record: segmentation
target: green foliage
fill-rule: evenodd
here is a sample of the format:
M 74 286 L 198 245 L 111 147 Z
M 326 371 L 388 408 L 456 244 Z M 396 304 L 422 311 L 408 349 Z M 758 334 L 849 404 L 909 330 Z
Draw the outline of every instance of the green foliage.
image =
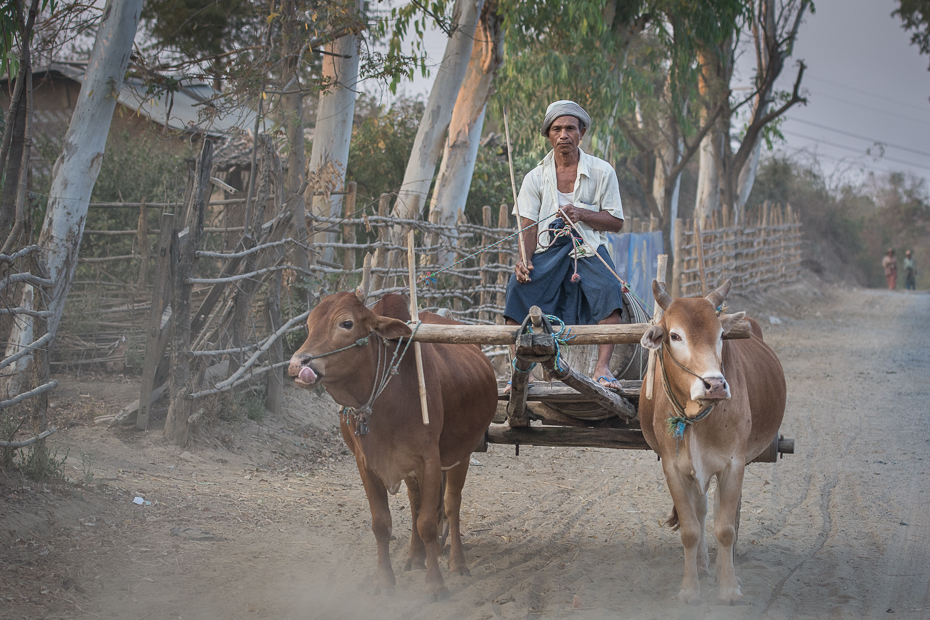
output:
M 830 187 L 827 179 L 815 165 L 805 165 L 785 157 L 774 157 L 762 162 L 747 207 L 751 211 L 767 201 L 774 204 L 789 204 L 800 213 L 806 236 L 810 243 L 808 266 L 814 269 L 831 267 L 818 266 L 814 261 L 827 254 L 835 255 L 838 260 L 832 268 L 839 269 L 851 267 L 861 275 L 863 283 L 876 287 L 883 287 L 885 282 L 880 260 L 889 247 L 895 248 L 901 261 L 905 249 L 913 250 L 917 263 L 918 287 L 930 287 L 930 196 L 923 181 L 900 173 L 871 179 L 870 183 L 863 185 L 845 182 Z
M 424 109 L 423 101 L 406 98 L 397 99 L 390 108 L 377 103 L 370 95 L 361 94 L 357 104 L 347 170 L 347 181 L 355 181 L 358 185 L 358 207 L 377 200 L 381 193 L 396 193 L 402 183 L 407 163 Z
M 892 16 L 897 16 L 902 20 L 904 29 L 911 33 L 911 44 L 918 46 L 921 54 L 930 55 L 930 0 L 898 0 L 899 7 L 892 12 Z
M 185 159 L 194 155 L 194 147 L 187 142 L 177 139 L 166 140 L 157 135 L 154 127 L 135 133 L 111 131 L 108 137 L 104 159 L 91 198 L 92 202 L 167 202 L 180 200 L 185 190 L 188 166 Z M 131 208 L 109 209 L 92 209 L 88 211 L 85 228 L 91 230 L 137 230 L 140 210 Z M 129 255 L 136 242 L 135 236 L 101 236 L 87 235 L 82 239 L 81 257 L 95 257 Z M 138 278 L 138 262 L 127 261 L 123 263 L 108 263 L 107 272 L 123 281 L 130 282 Z M 48 138 L 38 141 L 38 149 L 45 161 L 54 161 L 60 148 L 56 142 Z M 51 166 L 47 166 L 48 174 L 37 178 L 34 183 L 37 193 L 47 196 L 51 181 Z M 159 229 L 160 215 L 157 209 L 147 209 L 147 224 L 150 230 Z M 83 264 L 78 267 L 77 280 L 91 279 L 96 266 Z M 44 214 L 44 204 L 35 217 L 38 231 Z M 150 244 L 156 239 L 150 236 Z
M 147 0 L 143 6 L 141 18 L 149 25 L 149 34 L 164 44 L 176 48 L 182 53 L 193 58 L 219 54 L 230 49 L 233 44 L 240 40 L 242 30 L 257 18 L 257 12 L 249 0 L 227 0 L 221 3 L 214 0 Z
M 264 418 L 266 414 L 265 405 L 265 389 L 249 390 L 235 393 L 233 400 L 235 406 L 247 419 L 257 422 L 261 422 Z
M 453 16 L 449 14 L 452 8 L 450 0 L 435 0 L 423 3 L 413 0 L 407 4 L 392 8 L 389 19 L 380 20 L 373 28 L 375 35 L 383 39 L 387 37 L 388 51 L 384 58 L 385 65 L 396 67 L 389 83 L 390 92 L 395 95 L 397 87 L 402 79 L 413 79 L 416 67 L 424 77 L 429 74 L 424 43 L 424 35 L 431 22 L 450 36 L 454 25 Z M 417 36 L 410 38 L 410 54 L 404 54 L 402 44 L 411 27 Z
M 11 79 L 19 72 L 20 62 L 17 48 L 21 47 L 23 31 L 26 26 L 25 20 L 29 20 L 27 12 L 16 6 L 15 2 L 7 1 L 0 4 L 0 75 L 5 75 Z M 57 0 L 42 0 L 39 5 L 39 12 L 49 11 L 55 12 Z M 35 33 L 30 33 L 30 37 Z
M 701 46 L 720 46 L 736 30 L 751 8 L 740 0 L 641 0 L 619 4 L 602 0 L 546 0 L 535 4 L 506 0 L 500 4 L 506 31 L 507 56 L 496 83 L 498 104 L 490 109 L 498 120 L 502 104 L 507 104 L 516 150 L 542 154 L 549 146 L 539 135 L 539 123 L 549 102 L 559 99 L 574 99 L 591 114 L 594 150 L 604 152 L 610 143 L 618 156 L 640 154 L 614 120 L 622 117 L 631 125 L 641 126 L 648 136 L 647 149 L 665 139 L 659 127 L 663 119 L 673 115 L 687 136 L 694 131 L 700 105 L 684 106 L 682 102 L 697 99 L 698 76 L 697 51 Z
M 482 220 L 482 207 L 488 205 L 494 208 L 494 222 L 496 227 L 497 207 L 503 203 L 512 204 L 513 198 L 506 148 L 500 136 L 490 141 L 479 149 L 465 210 L 466 220 L 479 224 Z M 515 180 L 519 189 L 525 175 L 536 166 L 539 160 L 534 154 L 515 156 L 514 161 Z
M 864 270 L 868 270 L 868 259 L 862 235 L 863 221 L 874 205 L 856 188 L 847 185 L 836 189 L 828 187 L 826 179 L 818 169 L 811 166 L 804 166 L 786 157 L 772 157 L 760 165 L 754 185 L 746 207 L 747 211 L 759 208 L 764 202 L 779 205 L 789 204 L 800 213 L 806 231 L 809 237 L 828 246 L 844 264 L 855 265 Z

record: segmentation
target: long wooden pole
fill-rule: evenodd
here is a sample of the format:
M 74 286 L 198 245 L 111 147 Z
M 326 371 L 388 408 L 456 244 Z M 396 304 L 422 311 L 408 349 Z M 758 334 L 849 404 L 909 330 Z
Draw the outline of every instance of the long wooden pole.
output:
M 514 345 L 520 332 L 520 326 L 500 325 L 454 325 L 422 324 L 413 338 L 414 342 L 457 344 Z M 653 326 L 647 322 L 637 324 L 591 325 L 577 325 L 569 326 L 572 335 L 571 344 L 634 344 L 639 342 L 644 333 Z M 749 338 L 751 330 L 749 321 L 744 320 L 737 323 L 730 331 L 723 335 L 723 339 L 740 339 Z
M 509 168 L 514 204 L 517 211 L 517 219 L 518 243 L 521 260 L 526 266 L 527 262 L 525 244 L 523 238 L 522 225 L 522 221 L 517 204 L 517 194 L 511 148 L 511 143 L 509 133 L 509 127 L 506 106 L 503 106 L 503 115 L 505 127 L 505 137 L 507 145 L 507 149 Z
M 647 371 L 645 379 L 645 397 L 650 401 L 653 397 L 654 377 L 656 358 L 656 351 L 650 349 L 648 358 Z M 656 280 L 662 284 L 666 284 L 666 279 L 667 261 L 668 257 L 665 253 L 657 256 L 657 265 Z M 661 307 L 656 300 L 654 303 L 653 322 L 657 324 L 661 318 L 662 312 Z
M 412 228 L 408 233 L 408 265 L 410 300 L 410 312 L 412 321 L 418 322 L 418 317 L 415 269 L 416 261 L 414 247 L 414 235 L 415 231 Z M 423 425 L 429 425 L 429 417 L 428 413 L 426 387 L 423 366 L 421 346 L 420 342 L 414 342 L 414 349 L 418 380 Z

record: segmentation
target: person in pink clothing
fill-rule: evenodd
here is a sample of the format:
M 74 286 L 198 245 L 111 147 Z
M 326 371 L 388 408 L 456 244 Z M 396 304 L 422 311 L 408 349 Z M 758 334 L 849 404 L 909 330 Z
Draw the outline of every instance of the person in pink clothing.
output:
M 889 290 L 895 290 L 896 286 L 897 270 L 897 262 L 894 249 L 889 249 L 885 257 L 883 258 L 882 263 Z

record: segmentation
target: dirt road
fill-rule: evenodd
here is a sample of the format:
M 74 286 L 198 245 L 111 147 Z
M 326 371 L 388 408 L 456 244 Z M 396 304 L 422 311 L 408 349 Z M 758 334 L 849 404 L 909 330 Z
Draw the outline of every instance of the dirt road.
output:
M 0 484 L 0 618 L 362 618 L 447 619 L 544 618 L 719 619 L 930 618 L 930 295 L 837 290 L 829 299 L 779 314 L 780 325 L 758 315 L 786 370 L 789 393 L 782 433 L 797 440 L 797 453 L 775 464 L 753 464 L 747 469 L 737 564 L 748 606 L 716 607 L 713 578 L 702 581 L 704 604 L 687 608 L 674 599 L 683 573 L 679 535 L 659 525 L 671 507 L 660 466 L 652 453 L 525 447 L 517 458 L 510 447 L 492 446 L 471 470 L 463 508 L 463 526 L 471 576 L 448 576 L 449 601 L 425 604 L 422 571 L 402 572 L 410 524 L 404 492 L 390 499 L 395 518 L 392 551 L 398 585 L 395 597 L 371 597 L 375 547 L 366 500 L 353 464 L 331 432 L 312 429 L 332 426 L 334 408 L 321 399 L 309 413 L 295 405 L 286 419 L 205 434 L 190 452 L 171 451 L 155 432 L 145 437 L 80 425 L 56 437 L 61 446 L 70 445 L 69 470 L 86 484 L 65 488 Z M 307 449 L 307 435 L 323 440 L 322 449 Z M 135 495 L 152 504 L 132 505 Z M 711 562 L 715 554 L 710 518 Z

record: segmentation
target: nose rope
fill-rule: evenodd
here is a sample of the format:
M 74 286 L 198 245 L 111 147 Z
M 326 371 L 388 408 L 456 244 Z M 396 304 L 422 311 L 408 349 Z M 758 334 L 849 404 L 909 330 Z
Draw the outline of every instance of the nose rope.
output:
M 353 343 L 344 347 L 325 353 L 313 356 L 309 356 L 306 360 L 306 362 L 325 357 L 350 349 L 357 346 L 364 346 L 368 344 L 371 336 L 374 332 L 371 332 L 367 335 L 359 339 Z
M 685 429 L 710 415 L 717 403 L 712 403 L 693 418 L 687 416 L 683 406 L 671 390 L 664 361 L 664 355 L 665 343 L 659 348 L 657 356 L 662 373 L 664 392 L 675 412 L 668 412 L 667 424 L 669 432 L 676 440 L 676 455 L 678 450 L 680 440 L 684 438 Z M 703 381 L 701 377 L 677 361 L 669 351 L 669 356 L 674 363 L 687 372 Z

